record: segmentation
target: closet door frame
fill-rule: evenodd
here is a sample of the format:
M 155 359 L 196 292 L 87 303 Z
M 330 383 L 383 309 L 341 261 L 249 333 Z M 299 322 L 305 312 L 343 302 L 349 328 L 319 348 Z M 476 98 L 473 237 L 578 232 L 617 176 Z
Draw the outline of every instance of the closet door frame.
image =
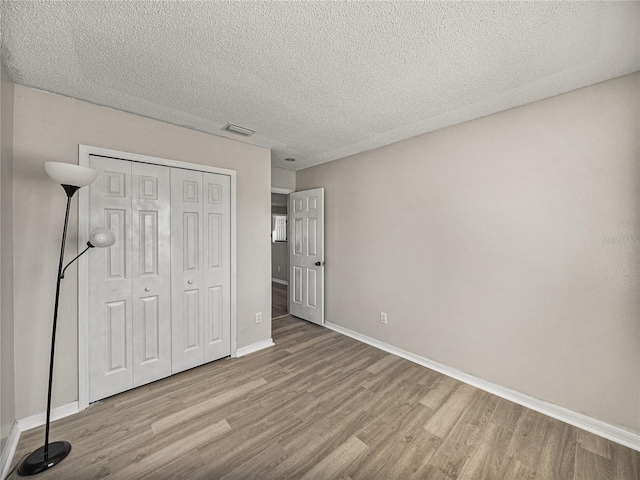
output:
M 138 154 L 84 145 L 79 145 L 79 165 L 89 167 L 89 159 L 90 155 L 129 161 L 225 175 L 230 177 L 231 189 L 231 226 L 231 276 L 230 295 L 231 299 L 230 326 L 231 357 L 237 357 L 237 271 L 236 220 L 237 210 L 236 196 L 237 172 L 232 170 Z M 89 330 L 88 326 L 89 306 L 89 263 L 86 255 L 78 258 L 78 407 L 81 411 L 89 406 Z M 89 237 L 89 189 L 79 189 L 78 212 L 78 252 L 83 250 Z

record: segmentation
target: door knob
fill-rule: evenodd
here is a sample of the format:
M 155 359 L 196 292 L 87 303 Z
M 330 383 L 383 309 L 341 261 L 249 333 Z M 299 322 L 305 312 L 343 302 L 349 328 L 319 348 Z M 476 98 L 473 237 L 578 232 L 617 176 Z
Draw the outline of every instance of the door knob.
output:
M 193 284 L 193 280 L 188 280 L 188 282 L 186 282 L 190 285 Z
M 317 266 L 324 266 L 325 264 L 325 262 L 321 262 L 319 261 L 314 264 Z
M 146 287 L 145 290 L 145 292 L 150 292 L 151 288 L 150 287 Z

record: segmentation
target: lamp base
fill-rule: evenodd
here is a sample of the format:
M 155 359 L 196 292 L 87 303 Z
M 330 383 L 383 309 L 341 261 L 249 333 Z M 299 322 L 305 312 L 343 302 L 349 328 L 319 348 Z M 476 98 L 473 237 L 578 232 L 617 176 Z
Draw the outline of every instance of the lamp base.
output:
M 63 460 L 71 451 L 71 444 L 66 441 L 58 441 L 49 443 L 49 449 L 48 460 L 44 460 L 44 446 L 31 453 L 21 464 L 18 469 L 18 474 L 21 476 L 35 475 L 54 466 Z

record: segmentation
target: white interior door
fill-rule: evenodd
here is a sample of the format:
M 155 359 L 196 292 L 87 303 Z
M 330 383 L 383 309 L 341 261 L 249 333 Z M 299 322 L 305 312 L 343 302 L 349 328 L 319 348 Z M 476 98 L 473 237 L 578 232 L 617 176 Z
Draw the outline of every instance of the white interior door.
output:
M 171 225 L 172 291 L 172 349 L 173 355 L 172 372 L 176 373 L 200 365 L 204 362 L 203 327 L 203 234 L 202 173 L 189 170 L 171 169 Z
M 112 229 L 117 242 L 110 248 L 95 249 L 79 259 L 79 402 L 82 408 L 95 401 L 235 353 L 235 330 L 235 171 L 80 146 L 80 164 L 98 170 L 98 180 L 80 192 L 79 230 L 84 237 L 99 225 Z
M 203 326 L 204 340 L 204 357 L 205 363 L 231 355 L 231 347 L 230 331 L 231 319 L 231 211 L 230 201 L 231 197 L 231 180 L 229 176 L 207 173 L 203 173 L 203 190 L 204 250 L 203 254 L 204 264 L 203 274 L 204 310 Z
M 90 314 L 89 318 L 90 344 L 90 402 L 166 377 L 171 374 L 171 339 L 170 230 L 170 192 L 169 169 L 157 166 L 91 156 L 91 167 L 99 172 L 98 179 L 90 187 L 90 229 L 104 225 L 116 234 L 116 243 L 108 249 L 96 249 L 90 253 Z
M 290 314 L 320 325 L 324 324 L 324 188 L 318 188 L 306 191 L 290 193 L 289 198 L 289 253 L 290 257 L 289 294 L 289 310 Z
M 90 156 L 90 167 L 98 171 L 97 180 L 89 187 L 90 209 L 89 231 L 97 227 L 106 227 L 115 234 L 116 242 L 112 247 L 95 249 L 88 254 L 90 275 L 89 287 L 89 372 L 89 401 L 95 401 L 132 388 L 134 380 L 132 349 L 133 332 L 132 328 L 132 260 L 131 197 L 131 163 L 117 160 Z
M 132 224 L 133 332 L 133 348 L 134 386 L 139 386 L 171 375 L 171 302 L 170 219 L 170 172 L 168 168 L 149 164 L 133 163 L 131 187 L 132 193 Z

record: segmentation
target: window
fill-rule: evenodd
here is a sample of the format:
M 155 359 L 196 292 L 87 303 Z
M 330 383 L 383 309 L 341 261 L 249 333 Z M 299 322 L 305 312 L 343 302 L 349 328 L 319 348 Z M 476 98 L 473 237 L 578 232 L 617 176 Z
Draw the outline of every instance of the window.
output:
M 283 242 L 287 241 L 287 215 L 272 215 L 272 240 L 274 243 Z

